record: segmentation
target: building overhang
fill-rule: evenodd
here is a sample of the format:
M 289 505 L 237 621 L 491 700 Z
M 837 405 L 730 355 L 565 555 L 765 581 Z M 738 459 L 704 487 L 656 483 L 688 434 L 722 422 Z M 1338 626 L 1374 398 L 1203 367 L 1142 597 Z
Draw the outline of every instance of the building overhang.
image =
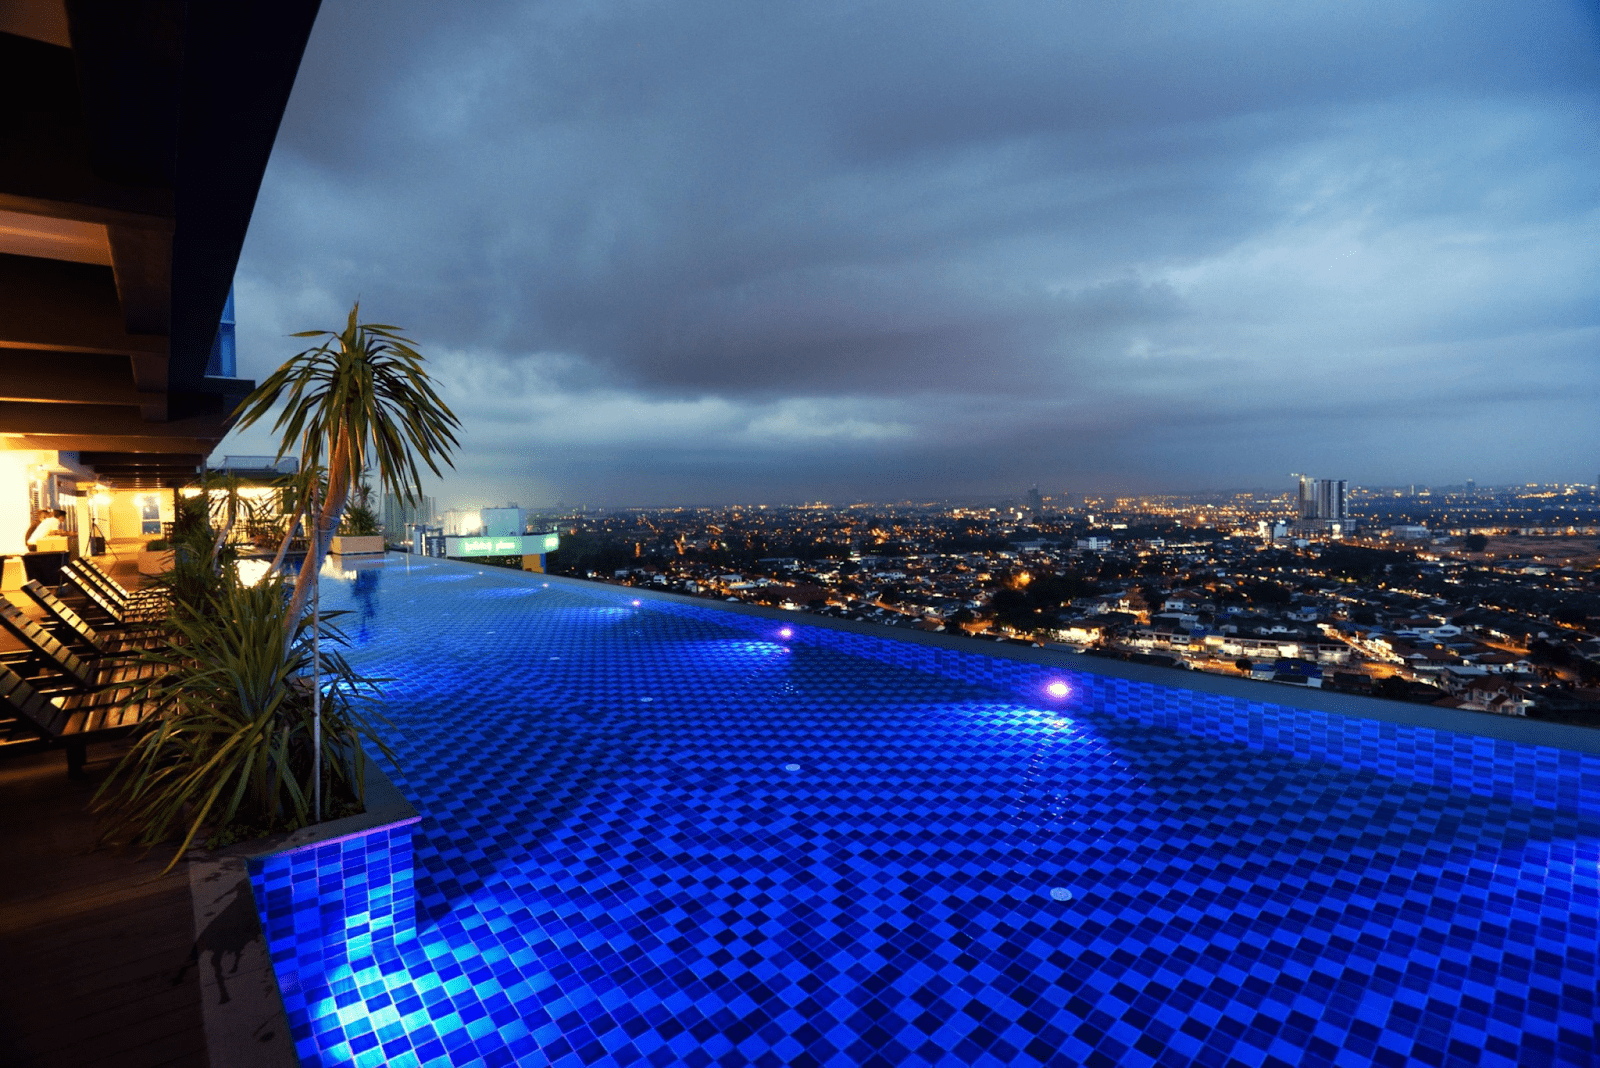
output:
M 170 0 L 0 0 L 0 92 L 8 103 L 8 139 L 0 149 L 0 448 L 76 451 L 101 480 L 116 485 L 173 485 L 187 480 L 232 425 L 232 413 L 253 382 L 208 376 L 207 365 L 256 197 L 320 0 L 231 0 L 227 4 Z M 102 466 L 82 457 L 115 457 Z

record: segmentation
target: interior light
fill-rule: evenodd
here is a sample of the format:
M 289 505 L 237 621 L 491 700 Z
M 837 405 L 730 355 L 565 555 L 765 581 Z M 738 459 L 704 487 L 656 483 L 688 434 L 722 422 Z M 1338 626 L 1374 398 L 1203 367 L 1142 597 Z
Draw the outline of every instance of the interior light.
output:
M 243 584 L 256 587 L 271 571 L 273 567 L 269 561 L 258 559 L 245 559 L 235 562 L 236 573 Z

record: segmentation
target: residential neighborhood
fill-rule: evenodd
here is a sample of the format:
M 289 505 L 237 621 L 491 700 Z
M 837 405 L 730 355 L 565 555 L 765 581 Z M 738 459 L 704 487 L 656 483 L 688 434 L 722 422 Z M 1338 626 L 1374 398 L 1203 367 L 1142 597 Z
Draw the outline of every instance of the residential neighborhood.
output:
M 975 640 L 1026 643 L 1174 667 L 1462 709 L 1600 724 L 1600 509 L 1591 486 L 1356 490 L 1342 531 L 1300 537 L 1289 496 L 1262 492 L 1152 498 L 1028 497 L 990 504 L 918 503 L 569 511 L 550 520 L 562 529 L 563 549 L 552 556 L 552 571 L 712 598 L 750 602 L 885 625 L 966 635 Z

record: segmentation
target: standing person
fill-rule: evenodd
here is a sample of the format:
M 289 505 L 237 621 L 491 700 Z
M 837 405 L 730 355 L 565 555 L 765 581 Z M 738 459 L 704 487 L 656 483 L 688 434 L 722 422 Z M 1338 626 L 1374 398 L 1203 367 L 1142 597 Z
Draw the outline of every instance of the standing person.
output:
M 55 536 L 60 533 L 62 523 L 65 518 L 65 511 L 59 508 L 41 518 L 25 540 L 29 551 L 37 551 L 36 546 L 38 541 L 45 537 Z

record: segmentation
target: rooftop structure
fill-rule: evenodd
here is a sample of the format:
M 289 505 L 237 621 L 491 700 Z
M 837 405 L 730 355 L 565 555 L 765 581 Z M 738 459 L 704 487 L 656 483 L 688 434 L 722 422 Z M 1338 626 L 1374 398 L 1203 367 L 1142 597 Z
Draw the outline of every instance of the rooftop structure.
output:
M 231 425 L 231 412 L 254 383 L 234 378 L 231 281 L 268 157 L 318 5 L 315 0 L 202 4 L 157 0 L 139 3 L 98 3 L 91 0 L 8 0 L 0 5 L 0 97 L 7 101 L 7 137 L 0 163 L 0 554 L 22 553 L 22 538 L 41 514 L 62 508 L 70 551 L 88 552 L 90 529 L 158 503 L 98 501 L 97 493 L 169 490 L 190 481 Z
M 251 210 L 317 5 L 313 2 L 220 4 L 146 3 L 114 4 L 31 0 L 0 5 L 0 91 L 8 102 L 8 145 L 0 164 L 0 449 L 76 454 L 75 462 L 108 486 L 163 487 L 188 478 L 227 430 L 229 412 L 253 383 L 230 378 L 232 360 L 219 351 L 217 374 L 208 373 Z

